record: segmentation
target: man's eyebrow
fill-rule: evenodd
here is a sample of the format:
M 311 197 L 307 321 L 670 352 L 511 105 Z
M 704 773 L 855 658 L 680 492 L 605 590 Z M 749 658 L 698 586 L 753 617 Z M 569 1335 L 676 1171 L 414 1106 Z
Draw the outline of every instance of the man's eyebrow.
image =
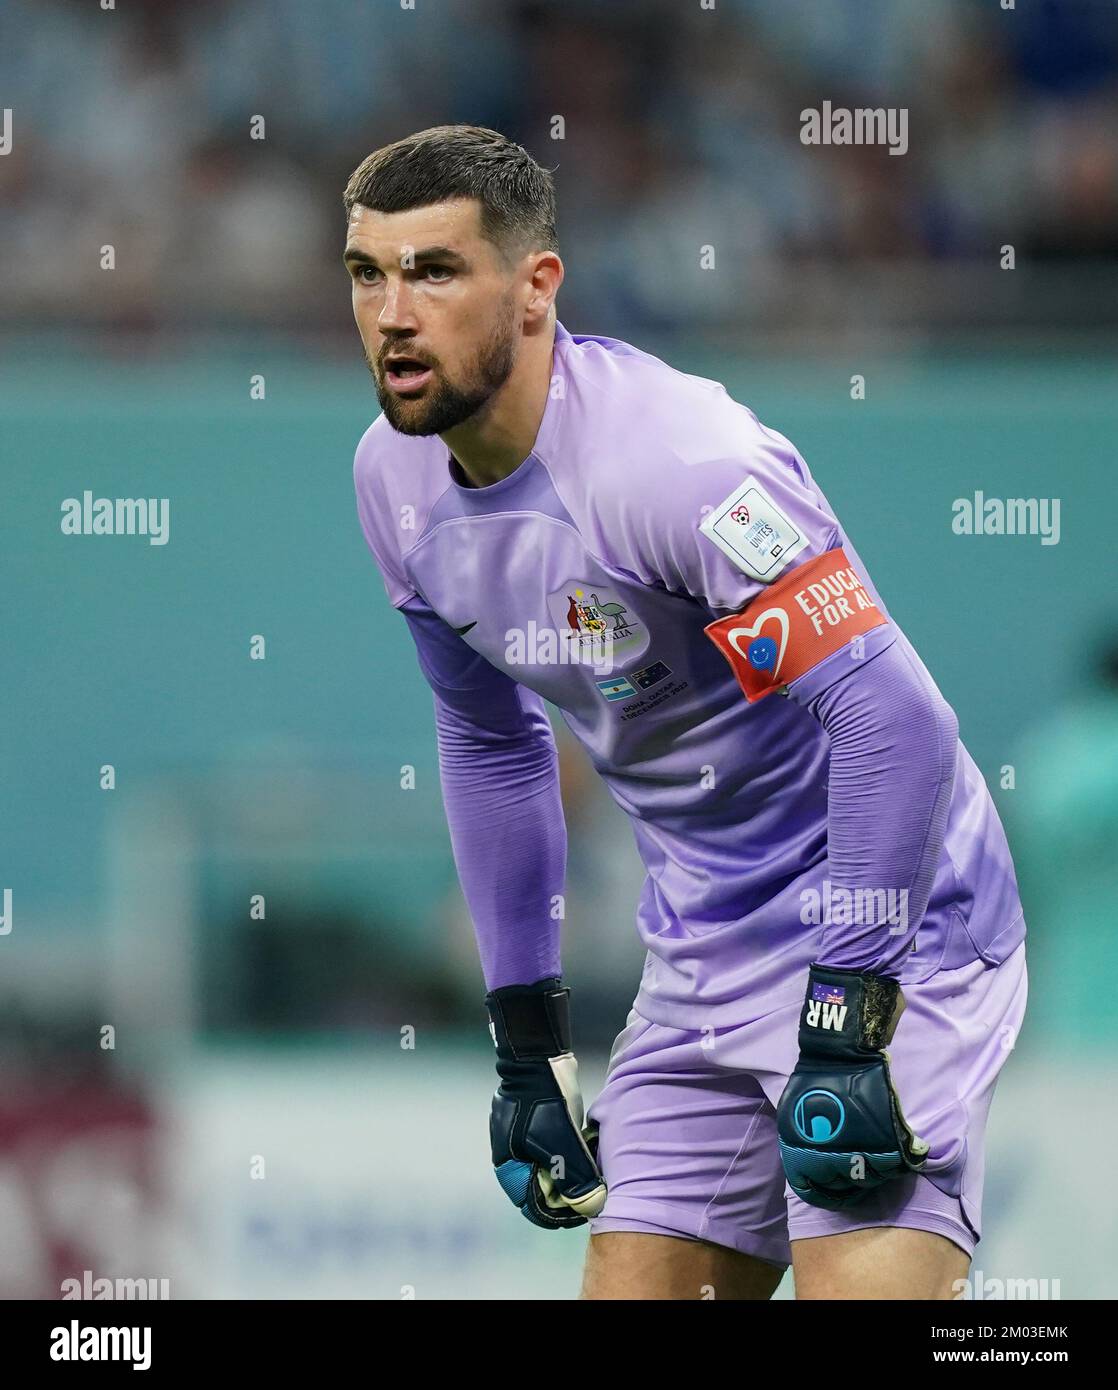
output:
M 436 260 L 461 267 L 466 266 L 469 262 L 458 252 L 446 246 L 433 246 L 413 251 L 412 256 L 415 264 Z M 357 263 L 378 266 L 378 263 L 374 257 L 356 247 L 347 247 L 343 256 L 344 264 Z
M 437 260 L 451 263 L 462 266 L 467 264 L 466 258 L 456 251 L 448 247 L 442 246 L 435 246 L 414 251 L 414 262 Z

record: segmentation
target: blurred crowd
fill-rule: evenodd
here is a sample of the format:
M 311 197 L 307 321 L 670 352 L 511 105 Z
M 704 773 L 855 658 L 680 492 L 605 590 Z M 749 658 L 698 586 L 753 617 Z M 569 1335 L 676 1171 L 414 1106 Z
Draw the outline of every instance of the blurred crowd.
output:
M 1009 11 L 988 0 L 715 0 L 492 0 L 131 0 L 110 11 L 84 0 L 0 0 L 0 106 L 12 108 L 12 149 L 0 162 L 1 315 L 9 324 L 165 331 L 266 326 L 350 335 L 339 194 L 350 171 L 369 150 L 428 125 L 460 121 L 499 127 L 555 171 L 560 201 L 560 238 L 568 269 L 561 315 L 578 332 L 812 329 L 849 322 L 961 327 L 980 315 L 984 327 L 1114 324 L 1118 299 L 1099 290 L 1118 262 L 1118 6 L 1111 0 L 1027 0 Z M 839 106 L 907 109 L 910 146 L 902 158 L 881 147 L 802 145 L 800 110 Z M 1013 245 L 1020 275 L 1000 271 L 1000 249 Z M 101 247 L 114 247 L 115 270 L 103 270 Z

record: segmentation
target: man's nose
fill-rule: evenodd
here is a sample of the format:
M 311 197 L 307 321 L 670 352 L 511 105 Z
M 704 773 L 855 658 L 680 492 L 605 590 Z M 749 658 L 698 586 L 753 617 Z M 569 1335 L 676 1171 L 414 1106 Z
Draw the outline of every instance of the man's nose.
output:
M 386 283 L 384 298 L 381 311 L 378 317 L 378 329 L 384 334 L 415 331 L 417 326 L 411 289 L 404 281 L 389 278 Z

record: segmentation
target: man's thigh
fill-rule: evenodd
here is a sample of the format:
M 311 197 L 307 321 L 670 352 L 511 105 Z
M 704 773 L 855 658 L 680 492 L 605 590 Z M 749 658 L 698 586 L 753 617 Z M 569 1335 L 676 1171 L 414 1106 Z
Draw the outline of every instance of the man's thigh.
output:
M 907 1117 L 932 1146 L 926 1171 L 894 1179 L 839 1213 L 805 1205 L 786 1185 L 779 1154 L 775 1106 L 796 1058 L 796 1006 L 707 1040 L 696 1033 L 653 1025 L 634 1014 L 615 1045 L 606 1085 L 589 1112 L 601 1125 L 600 1156 L 609 1193 L 604 1210 L 591 1226 L 593 1248 L 599 1236 L 647 1234 L 688 1248 L 681 1278 L 693 1285 L 703 1257 L 693 1248 L 709 1245 L 771 1269 L 776 1280 L 795 1250 L 798 1297 L 810 1298 L 950 1298 L 954 1281 L 965 1277 L 979 1228 L 986 1115 L 998 1074 L 1023 1014 L 1026 984 L 1023 950 L 995 970 L 984 971 L 980 963 L 905 989 L 911 1001 L 892 1045 L 893 1072 Z
M 836 1212 L 808 1205 L 786 1189 L 791 1247 L 830 1249 L 832 1261 L 840 1249 L 853 1249 L 859 1243 L 849 1239 L 865 1227 L 894 1233 L 882 1253 L 920 1247 L 924 1263 L 953 1268 L 972 1254 L 980 1234 L 987 1119 L 996 1084 L 1021 1022 L 1028 988 L 1023 946 L 1000 967 L 984 969 L 980 961 L 905 987 L 907 1005 L 889 1049 L 892 1076 L 908 1123 L 931 1146 L 922 1172 L 904 1174 L 865 1194 L 857 1203 Z M 770 1096 L 778 1096 L 786 1078 L 769 1073 L 764 1078 Z M 927 1239 L 917 1243 L 903 1232 L 913 1230 Z M 825 1239 L 842 1236 L 845 1244 L 824 1245 Z M 966 1263 L 952 1278 L 965 1276 Z M 911 1277 L 918 1282 L 922 1276 L 918 1268 Z
M 784 1273 L 784 1268 L 707 1241 L 643 1232 L 605 1231 L 590 1238 L 581 1295 L 584 1300 L 719 1300 L 762 1301 L 771 1298 Z
M 872 1227 L 805 1239 L 791 1240 L 796 1300 L 949 1300 L 957 1297 L 958 1281 L 966 1279 L 970 1261 L 969 1255 L 945 1236 L 922 1230 L 890 1227 Z
M 756 1078 L 742 1072 L 726 1072 L 713 1064 L 700 1034 L 662 1028 L 639 1019 L 633 1020 L 615 1044 L 606 1084 L 588 1114 L 600 1126 L 599 1158 L 608 1191 L 603 1212 L 591 1222 L 592 1247 L 598 1249 L 597 1237 L 608 1235 L 666 1237 L 687 1253 L 679 1258 L 701 1266 L 704 1246 L 748 1259 L 748 1266 L 731 1260 L 724 1268 L 752 1268 L 755 1263 L 781 1273 L 790 1262 L 785 1185 L 775 1126 L 775 1114 Z M 636 1242 L 647 1250 L 650 1241 Z

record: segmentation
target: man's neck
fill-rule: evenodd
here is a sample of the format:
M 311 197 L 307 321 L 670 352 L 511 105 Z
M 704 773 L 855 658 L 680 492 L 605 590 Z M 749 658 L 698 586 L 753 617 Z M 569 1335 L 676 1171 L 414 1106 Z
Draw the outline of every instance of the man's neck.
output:
M 544 335 L 526 339 L 516 365 L 506 382 L 477 415 L 441 436 L 470 486 L 485 487 L 500 481 L 516 470 L 532 451 L 546 410 L 552 372 L 555 326 L 553 321 Z

